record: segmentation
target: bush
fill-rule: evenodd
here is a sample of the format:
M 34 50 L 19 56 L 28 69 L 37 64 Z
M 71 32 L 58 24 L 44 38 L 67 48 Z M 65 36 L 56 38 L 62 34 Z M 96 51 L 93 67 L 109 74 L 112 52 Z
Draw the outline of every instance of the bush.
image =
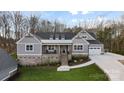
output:
M 113 51 L 111 52 L 119 54 L 124 55 L 124 50 L 120 50 L 118 51 Z
M 90 56 L 82 55 L 73 55 L 72 58 L 72 60 L 69 60 L 69 65 L 75 65 L 79 64 L 84 63 L 90 60 L 89 57 Z
M 80 61 L 81 59 L 84 60 L 89 60 L 89 57 L 85 55 L 74 55 L 76 56 L 72 56 L 72 60 L 75 60 Z
M 17 54 L 16 53 L 12 53 L 11 56 L 15 59 L 17 59 Z

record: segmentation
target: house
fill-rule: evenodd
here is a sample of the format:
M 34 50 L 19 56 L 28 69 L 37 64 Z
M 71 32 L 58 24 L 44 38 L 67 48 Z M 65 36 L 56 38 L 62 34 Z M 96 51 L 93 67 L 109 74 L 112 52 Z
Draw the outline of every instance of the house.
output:
M 17 42 L 17 54 L 19 61 L 20 64 L 25 65 L 30 65 L 43 64 L 47 62 L 61 62 L 62 65 L 68 65 L 68 60 L 70 60 L 73 54 L 74 55 L 88 55 L 86 56 L 93 55 L 99 55 L 103 53 L 104 53 L 104 45 L 97 40 L 96 39 L 95 35 L 93 32 L 83 31 L 78 32 L 80 33 L 68 32 L 38 32 L 34 34 L 29 33 L 22 38 L 18 41 Z
M 6 80 L 15 74 L 17 70 L 17 65 L 16 61 L 12 59 L 10 55 L 4 50 L 0 48 L 0 81 Z

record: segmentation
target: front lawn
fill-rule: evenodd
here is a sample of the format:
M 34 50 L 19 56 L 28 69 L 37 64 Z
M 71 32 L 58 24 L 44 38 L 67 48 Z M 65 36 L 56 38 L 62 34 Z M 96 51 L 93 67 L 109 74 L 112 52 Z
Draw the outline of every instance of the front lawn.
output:
M 105 73 L 104 75 L 104 72 L 94 64 L 91 65 L 86 67 L 85 67 L 74 69 L 72 69 L 68 72 L 57 72 L 57 67 L 53 66 L 55 67 L 51 66 L 44 66 L 28 67 L 19 67 L 19 73 L 10 79 L 10 80 L 21 81 L 107 81 L 108 79 L 106 75 Z

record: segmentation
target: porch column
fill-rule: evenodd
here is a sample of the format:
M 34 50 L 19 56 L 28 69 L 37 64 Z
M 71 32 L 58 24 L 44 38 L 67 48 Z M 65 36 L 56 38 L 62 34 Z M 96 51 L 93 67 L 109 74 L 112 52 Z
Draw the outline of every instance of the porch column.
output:
M 59 47 L 59 55 L 60 53 L 61 50 L 60 49 L 60 44 Z

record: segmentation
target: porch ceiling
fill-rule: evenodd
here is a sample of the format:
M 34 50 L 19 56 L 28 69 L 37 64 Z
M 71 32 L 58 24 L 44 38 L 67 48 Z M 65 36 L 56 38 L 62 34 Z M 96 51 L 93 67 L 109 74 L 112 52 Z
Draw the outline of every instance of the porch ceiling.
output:
M 72 40 L 43 40 L 41 41 L 43 45 L 72 45 Z

